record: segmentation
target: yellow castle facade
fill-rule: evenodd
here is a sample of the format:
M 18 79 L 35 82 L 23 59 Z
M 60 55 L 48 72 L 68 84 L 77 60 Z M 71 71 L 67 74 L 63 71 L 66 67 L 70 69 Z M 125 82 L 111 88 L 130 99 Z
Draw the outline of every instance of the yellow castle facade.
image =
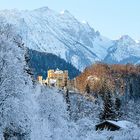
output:
M 61 88 L 66 87 L 68 83 L 68 71 L 67 70 L 63 71 L 58 69 L 54 70 L 48 70 L 48 76 L 45 81 L 44 79 L 43 81 L 43 77 L 42 76 L 38 76 L 38 79 L 39 83 L 44 84 L 45 84 L 51 87 L 51 86 Z

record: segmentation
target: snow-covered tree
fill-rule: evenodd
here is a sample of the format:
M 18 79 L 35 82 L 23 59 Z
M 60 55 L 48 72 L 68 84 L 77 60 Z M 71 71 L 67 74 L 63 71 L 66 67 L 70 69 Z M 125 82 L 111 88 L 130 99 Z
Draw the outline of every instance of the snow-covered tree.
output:
M 6 24 L 2 23 L 0 25 L 0 119 L 1 127 L 2 131 L 0 132 L 2 136 L 6 138 L 15 137 L 26 139 L 28 139 L 28 138 L 30 131 L 30 122 L 29 115 L 27 112 L 28 108 L 25 104 L 27 97 L 28 93 L 29 95 L 30 89 L 28 88 L 32 88 L 32 83 L 30 77 L 24 70 L 26 66 L 26 62 L 24 56 L 24 47 L 21 41 L 22 40 L 18 40 L 18 37 L 13 29 L 13 26 L 5 23 Z

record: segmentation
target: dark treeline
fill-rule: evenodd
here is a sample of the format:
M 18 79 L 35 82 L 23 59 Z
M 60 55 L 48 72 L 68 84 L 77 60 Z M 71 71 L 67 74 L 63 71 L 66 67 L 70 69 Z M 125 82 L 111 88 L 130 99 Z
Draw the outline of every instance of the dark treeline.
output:
M 50 69 L 54 69 L 54 70 L 58 68 L 58 69 L 63 70 L 68 70 L 69 74 L 69 78 L 72 79 L 80 74 L 80 71 L 77 69 L 71 64 L 67 62 L 63 59 L 53 54 L 49 53 L 39 52 L 34 50 L 28 49 L 29 60 L 30 58 L 28 65 L 29 63 L 29 66 L 32 70 L 35 78 L 37 78 L 38 75 L 42 75 L 45 79 L 47 76 L 47 71 Z

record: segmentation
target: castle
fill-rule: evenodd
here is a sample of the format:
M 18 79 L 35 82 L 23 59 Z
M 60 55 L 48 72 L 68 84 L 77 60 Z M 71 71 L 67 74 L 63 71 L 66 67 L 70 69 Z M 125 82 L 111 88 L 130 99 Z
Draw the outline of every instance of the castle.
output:
M 54 70 L 48 70 L 48 76 L 45 81 L 44 79 L 43 81 L 43 77 L 42 76 L 38 76 L 38 79 L 39 83 L 48 85 L 48 86 L 52 87 L 63 88 L 67 86 L 68 82 L 68 71 L 67 70 L 63 71 L 58 69 Z

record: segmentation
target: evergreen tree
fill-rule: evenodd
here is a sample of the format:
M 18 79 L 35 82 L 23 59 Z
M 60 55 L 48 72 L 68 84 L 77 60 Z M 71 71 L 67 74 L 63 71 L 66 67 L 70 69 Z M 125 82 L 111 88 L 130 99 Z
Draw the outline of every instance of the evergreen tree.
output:
M 120 118 L 121 114 L 120 107 L 121 109 L 121 100 L 117 97 L 115 100 L 115 109 L 116 119 Z
M 69 90 L 67 89 L 66 88 L 65 92 L 64 96 L 65 94 L 65 98 L 67 106 L 67 111 L 71 112 L 70 111 L 70 103 Z
M 101 115 L 100 118 L 102 120 L 114 120 L 115 118 L 115 111 L 113 107 L 114 107 L 110 92 L 109 92 L 105 94 L 104 99 L 104 103 L 103 112 L 99 115 Z

